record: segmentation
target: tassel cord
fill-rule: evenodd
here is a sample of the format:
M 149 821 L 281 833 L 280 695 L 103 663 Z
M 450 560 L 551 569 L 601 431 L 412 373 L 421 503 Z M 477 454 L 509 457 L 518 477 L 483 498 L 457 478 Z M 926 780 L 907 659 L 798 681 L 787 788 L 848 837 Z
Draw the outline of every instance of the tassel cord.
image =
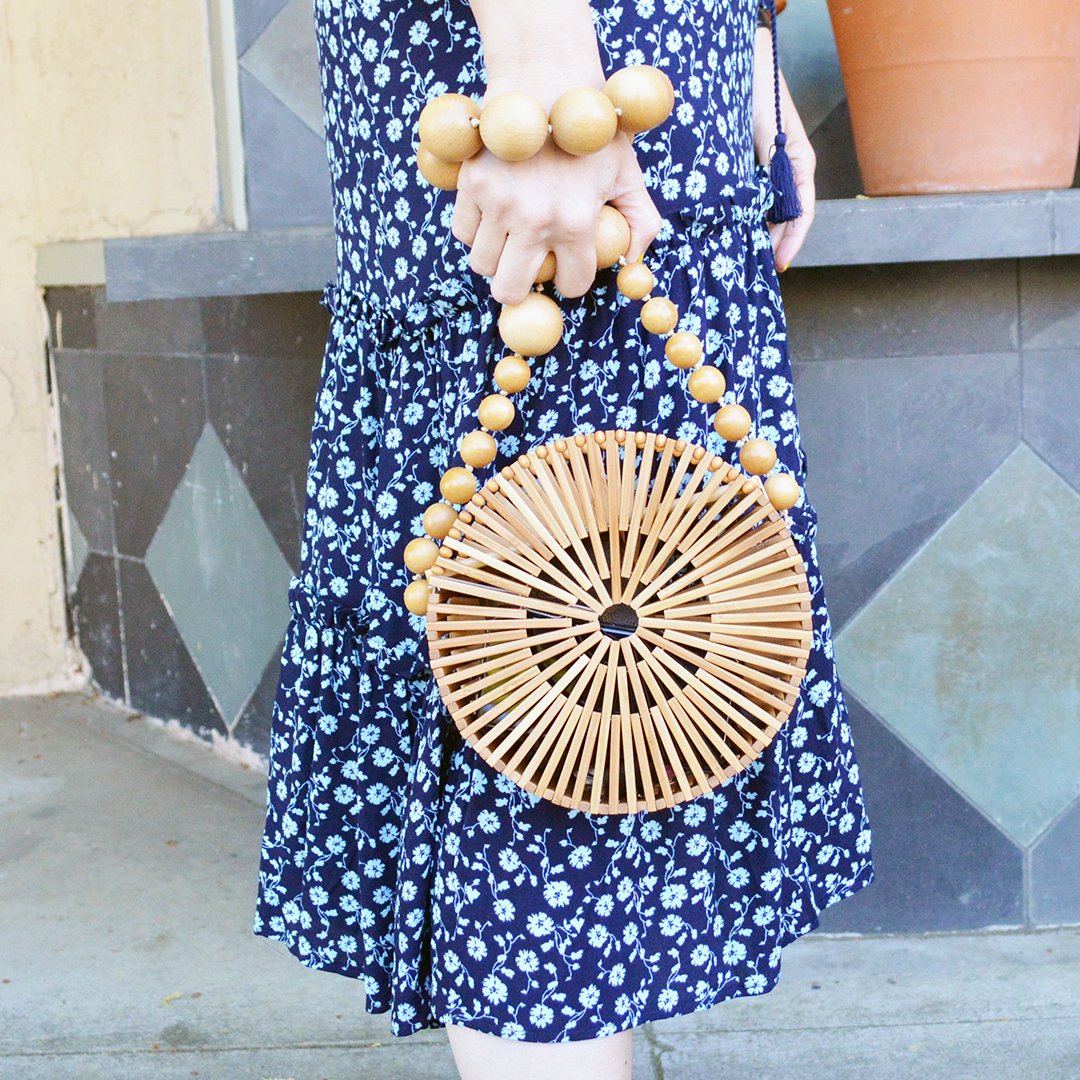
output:
M 777 13 L 775 0 L 761 0 L 769 12 L 772 49 L 775 115 L 777 130 L 770 166 L 770 176 L 776 196 L 774 203 L 767 216 L 767 220 L 774 225 L 798 218 L 803 213 L 793 168 L 786 147 L 787 138 L 782 126 L 779 59 L 777 41 Z

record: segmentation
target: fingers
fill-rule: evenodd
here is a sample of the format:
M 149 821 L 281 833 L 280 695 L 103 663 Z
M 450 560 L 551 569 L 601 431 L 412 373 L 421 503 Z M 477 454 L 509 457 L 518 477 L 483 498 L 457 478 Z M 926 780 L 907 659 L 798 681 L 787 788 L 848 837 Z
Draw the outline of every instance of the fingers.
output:
M 453 236 L 470 248 L 473 244 L 481 219 L 480 208 L 474 199 L 464 191 L 459 189 L 456 197 L 451 229 Z
M 779 272 L 786 271 L 803 245 L 813 220 L 813 212 L 812 208 L 799 218 L 770 228 L 774 248 L 776 265 Z
M 486 277 L 494 277 L 499 267 L 508 235 L 506 229 L 499 224 L 499 219 L 482 217 L 474 236 L 470 258 L 470 266 L 476 274 Z
M 643 184 L 638 188 L 633 189 L 612 199 L 612 203 L 623 215 L 630 226 L 631 240 L 626 255 L 627 261 L 636 261 L 642 257 L 655 239 L 662 227 L 662 218 Z
M 613 191 L 609 200 L 623 215 L 630 227 L 631 239 L 626 255 L 627 261 L 634 261 L 642 257 L 658 234 L 662 226 L 662 219 L 646 187 L 640 165 L 630 143 L 626 138 L 617 136 L 614 144 L 619 155 L 619 170 Z
M 491 295 L 498 304 L 515 304 L 523 301 L 531 288 L 547 251 L 534 243 L 527 242 L 519 236 L 511 234 L 506 238 L 491 285 Z
M 788 269 L 802 246 L 813 222 L 815 214 L 815 189 L 813 181 L 813 161 L 806 163 L 796 163 L 796 172 L 800 179 L 798 186 L 803 212 L 799 218 L 781 225 L 770 227 L 770 234 L 772 238 L 777 269 L 782 273 Z
M 591 230 L 580 230 L 571 242 L 555 244 L 554 249 L 556 261 L 555 285 L 565 297 L 576 297 L 584 295 L 593 285 L 596 271 L 595 221 Z

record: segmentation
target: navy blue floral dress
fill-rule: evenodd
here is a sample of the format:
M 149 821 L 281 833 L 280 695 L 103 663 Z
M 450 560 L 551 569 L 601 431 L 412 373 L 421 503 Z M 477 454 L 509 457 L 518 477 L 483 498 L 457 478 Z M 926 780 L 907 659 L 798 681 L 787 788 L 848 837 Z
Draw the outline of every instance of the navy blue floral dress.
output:
M 779 975 L 781 947 L 815 927 L 819 911 L 870 881 L 869 834 L 814 552 L 815 513 L 804 500 L 789 515 L 813 589 L 815 635 L 803 692 L 791 718 L 759 761 L 714 793 L 666 811 L 619 817 L 568 811 L 530 795 L 492 771 L 457 737 L 429 673 L 421 620 L 403 610 L 403 553 L 491 382 L 501 350 L 486 282 L 469 273 L 466 252 L 449 234 L 454 197 L 422 184 L 414 167 L 416 117 L 427 100 L 450 89 L 481 99 L 485 85 L 477 32 L 466 0 L 316 0 L 316 14 L 338 235 L 339 283 L 324 298 L 333 316 L 313 431 L 302 573 L 291 588 L 292 613 L 273 723 L 269 796 L 256 932 L 283 942 L 305 965 L 363 979 L 370 1011 L 391 1011 L 395 1034 L 452 1022 L 513 1039 L 560 1041 L 595 1037 L 771 989 Z M 648 258 L 659 280 L 728 379 L 728 398 L 749 408 L 758 434 L 777 442 L 782 468 L 804 474 L 781 304 L 765 216 L 774 195 L 753 158 L 750 101 L 757 0 L 631 0 L 593 6 L 605 71 L 647 62 L 666 70 L 676 89 L 672 119 L 634 143 L 666 225 Z M 537 361 L 513 427 L 498 441 L 505 458 L 575 431 L 616 427 L 670 432 L 729 456 L 737 451 L 712 433 L 708 409 L 687 396 L 684 373 L 662 363 L 662 342 L 643 334 L 635 311 L 604 272 L 587 298 L 562 302 L 569 332 L 553 353 Z

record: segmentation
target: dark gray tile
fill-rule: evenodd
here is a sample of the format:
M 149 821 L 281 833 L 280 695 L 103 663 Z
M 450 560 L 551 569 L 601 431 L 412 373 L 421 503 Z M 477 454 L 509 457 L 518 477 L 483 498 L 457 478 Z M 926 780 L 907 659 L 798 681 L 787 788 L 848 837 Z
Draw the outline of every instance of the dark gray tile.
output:
M 248 746 L 257 753 L 264 756 L 269 755 L 270 730 L 273 707 L 279 682 L 281 662 L 280 657 L 281 649 L 278 648 L 268 664 L 258 684 L 240 714 L 232 731 L 232 737 L 239 742 Z
M 1020 362 L 1015 354 L 825 361 L 795 364 L 795 379 L 802 437 L 809 464 L 807 491 L 819 514 L 818 548 L 835 626 L 839 629 L 1007 456 L 1020 439 Z
M 249 219 L 253 229 L 333 224 L 331 185 L 324 142 L 249 73 L 241 69 L 240 77 Z
M 105 292 L 99 287 L 52 287 L 45 291 L 45 302 L 49 317 L 49 343 L 53 349 L 93 349 L 97 347 L 95 315 L 97 302 L 97 294 Z
M 215 297 L 202 300 L 203 332 L 208 354 L 236 354 L 280 360 L 321 363 L 329 328 L 329 314 L 321 303 L 321 292 L 302 292 Z
M 201 312 L 198 300 L 152 300 L 133 303 L 106 303 L 103 290 L 97 290 L 97 347 L 104 352 L 131 353 L 195 354 L 204 351 Z
M 849 709 L 873 840 L 875 883 L 822 914 L 821 928 L 828 932 L 916 932 L 970 930 L 990 926 L 1020 925 L 1023 921 L 1023 857 L 1021 851 L 854 698 L 848 696 Z
M 1017 290 L 1015 262 L 994 261 L 791 269 L 780 278 L 787 314 L 792 358 L 802 360 L 1004 352 L 1017 347 Z
M 101 356 L 93 351 L 69 351 L 65 349 L 53 352 L 53 364 L 56 380 L 65 486 L 69 509 L 77 521 L 89 548 L 100 553 L 111 553 L 114 549 L 111 467 L 108 447 Z
M 87 557 L 72 603 L 74 621 L 78 631 L 79 646 L 89 662 L 93 680 L 105 694 L 117 700 L 125 701 L 124 658 L 122 648 L 123 636 L 121 627 L 115 559 L 109 556 L 92 553 Z
M 1033 848 L 1031 858 L 1031 917 L 1034 925 L 1080 924 L 1080 803 L 1077 803 Z
M 310 432 L 321 365 L 321 347 L 319 353 L 291 354 L 270 360 L 239 356 L 206 359 L 209 418 L 294 574 L 299 571 Z
M 1024 349 L 1060 349 L 1080 347 L 1080 256 L 1061 256 L 1052 258 L 1020 260 L 1019 264 L 1021 307 L 1021 344 Z
M 225 726 L 185 645 L 174 625 L 143 562 L 121 558 L 119 564 L 124 621 L 126 655 L 131 706 L 147 715 L 164 720 L 175 719 L 204 736 L 215 730 L 224 735 Z
M 288 0 L 234 0 L 234 7 L 236 27 L 237 56 L 243 55 L 257 37 L 288 2 Z
M 1072 349 L 1059 351 L 1025 352 L 1023 358 L 1023 432 L 1025 440 L 1056 472 L 1080 492 L 1080 340 Z
M 852 199 L 864 190 L 856 153 L 848 103 L 845 98 L 835 107 L 811 136 L 811 143 L 817 156 L 815 176 L 816 197 L 821 200 Z
M 111 355 L 103 358 L 103 377 L 112 478 L 116 546 L 122 554 L 142 558 L 169 506 L 170 499 L 183 474 L 205 423 L 202 359 L 198 358 Z

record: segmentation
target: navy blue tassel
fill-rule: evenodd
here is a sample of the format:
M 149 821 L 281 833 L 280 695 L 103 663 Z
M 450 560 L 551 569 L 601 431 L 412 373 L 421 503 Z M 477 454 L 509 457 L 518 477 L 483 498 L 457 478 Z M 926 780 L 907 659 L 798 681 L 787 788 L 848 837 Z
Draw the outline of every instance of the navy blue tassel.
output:
M 786 150 L 786 134 L 779 132 L 775 141 L 775 147 L 770 166 L 770 175 L 775 194 L 775 200 L 767 216 L 767 220 L 774 225 L 797 219 L 803 212 L 792 165 Z
M 777 43 L 777 16 L 775 0 L 762 0 L 770 15 L 769 24 L 771 34 L 774 71 L 774 100 L 777 131 L 770 167 L 770 177 L 774 192 L 774 202 L 767 214 L 767 221 L 773 225 L 797 219 L 803 213 L 792 164 L 786 149 L 787 138 L 782 129 L 779 65 Z

